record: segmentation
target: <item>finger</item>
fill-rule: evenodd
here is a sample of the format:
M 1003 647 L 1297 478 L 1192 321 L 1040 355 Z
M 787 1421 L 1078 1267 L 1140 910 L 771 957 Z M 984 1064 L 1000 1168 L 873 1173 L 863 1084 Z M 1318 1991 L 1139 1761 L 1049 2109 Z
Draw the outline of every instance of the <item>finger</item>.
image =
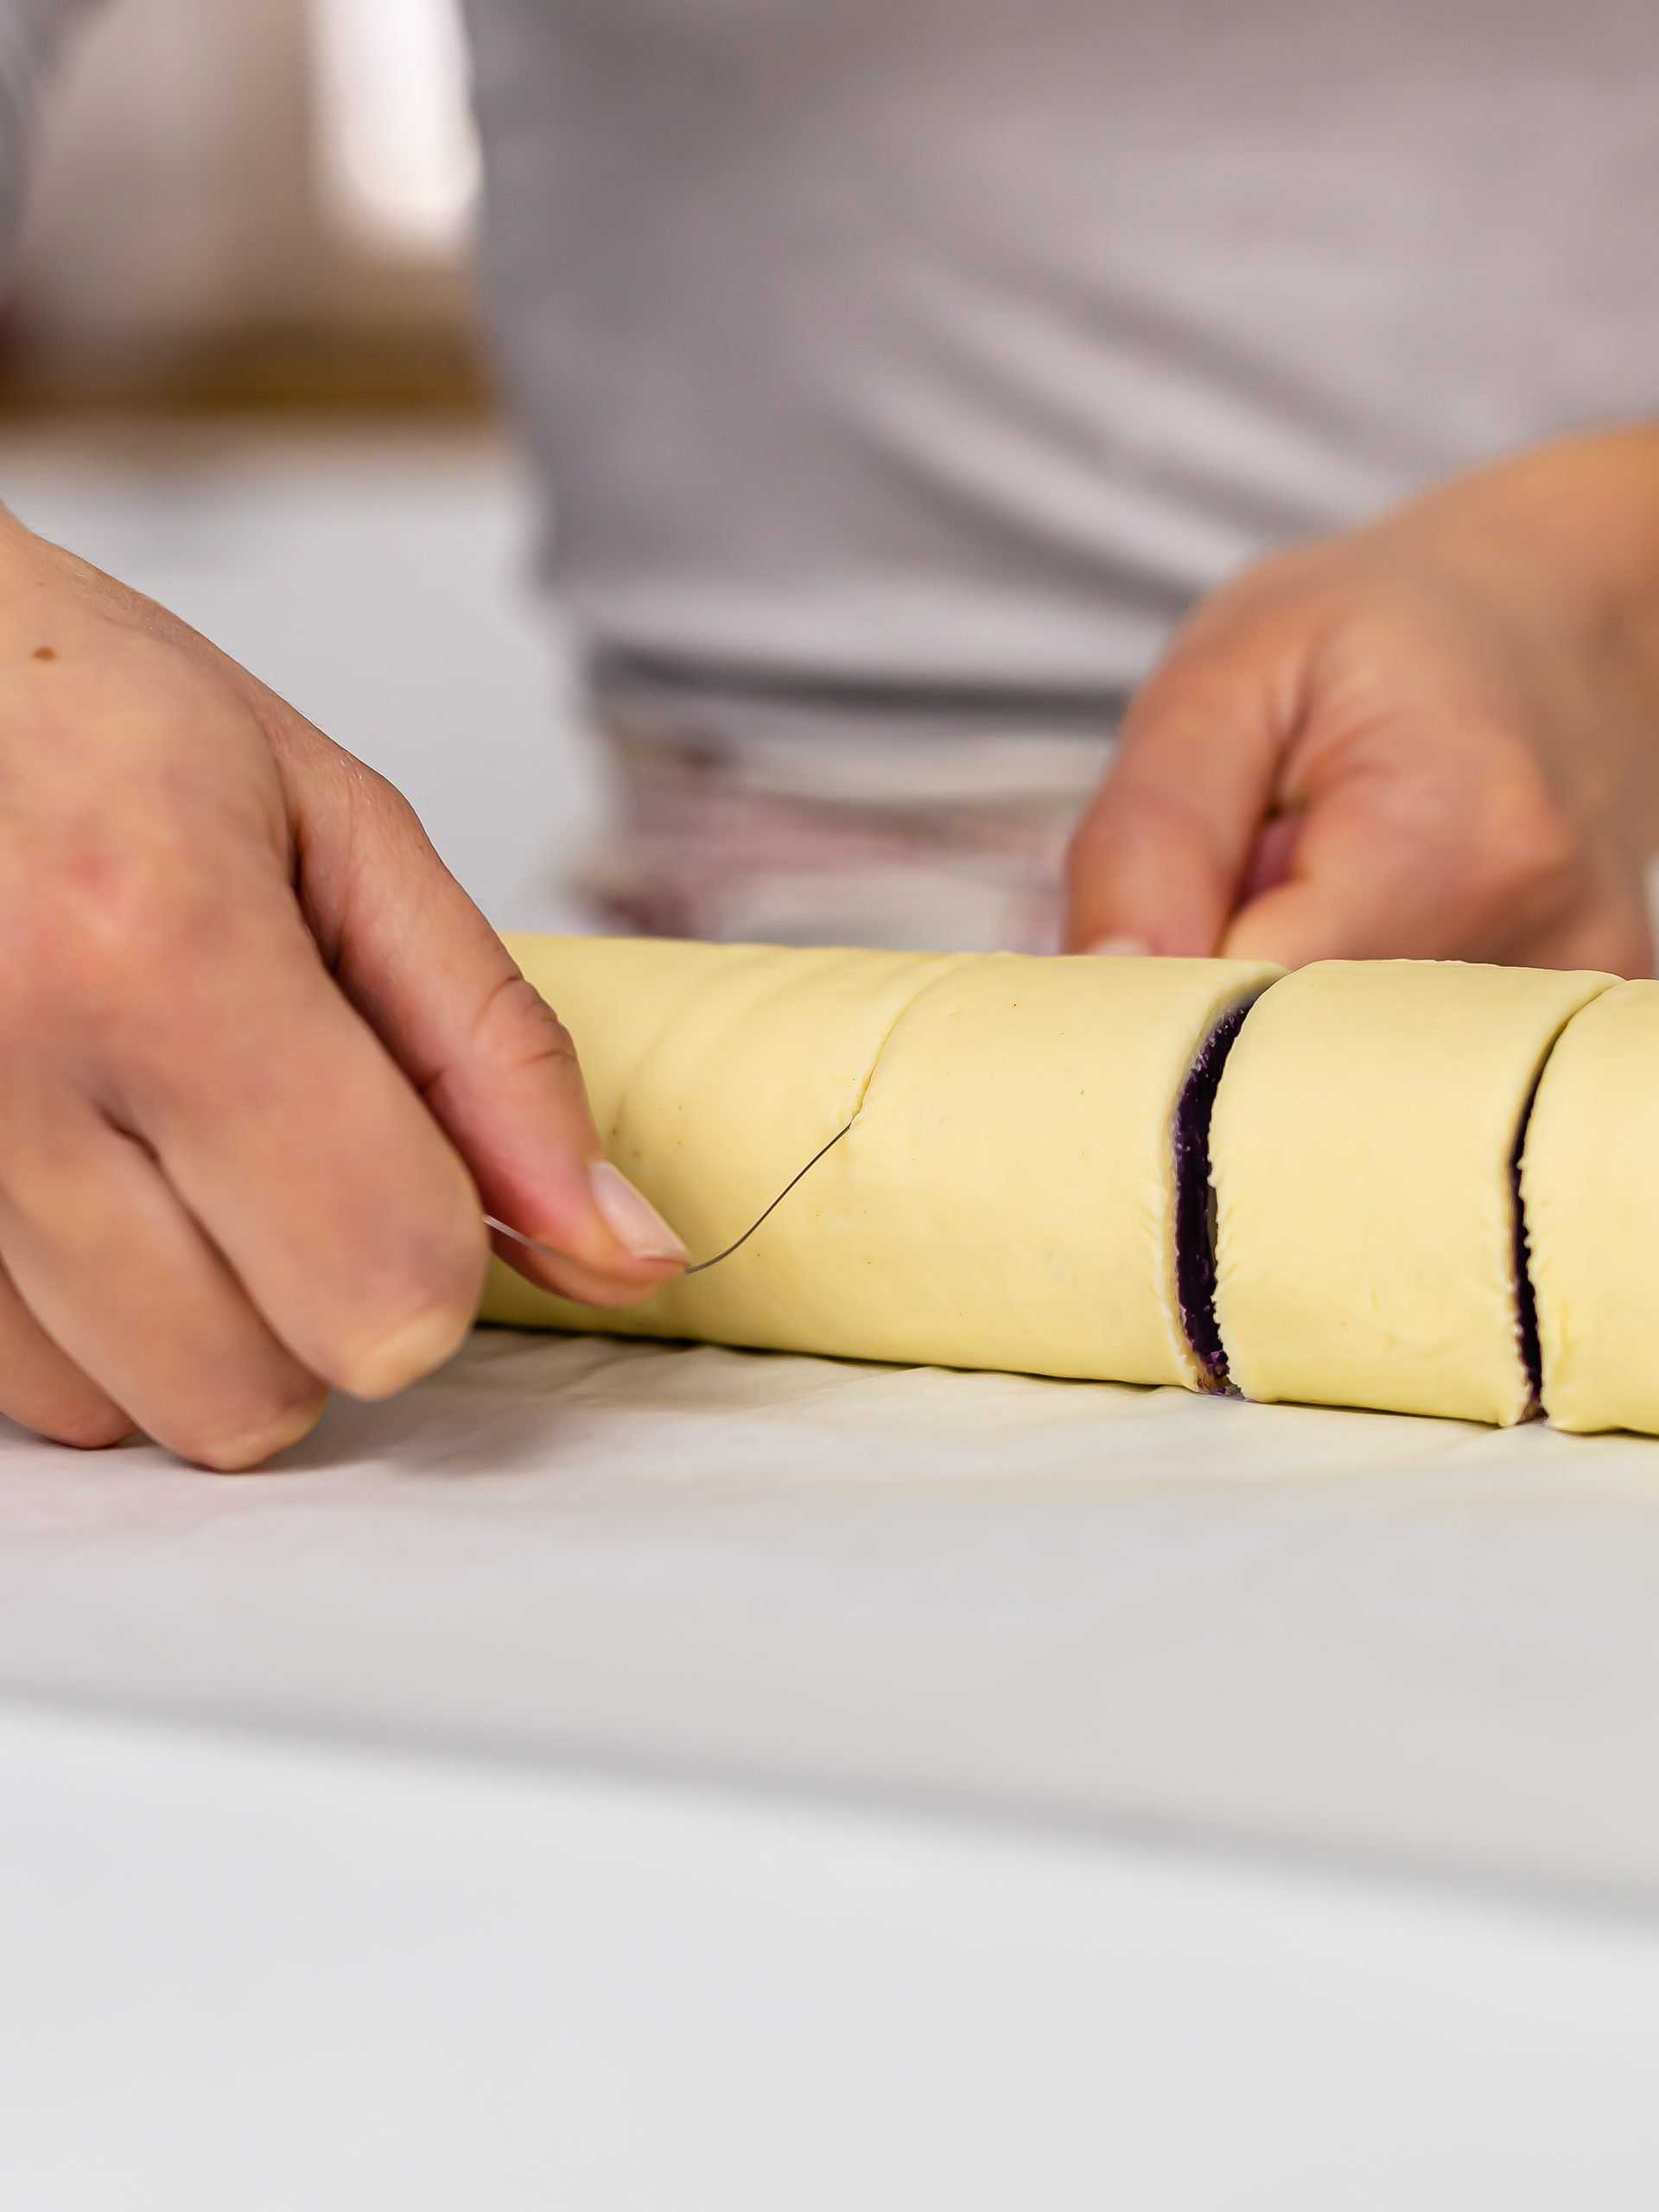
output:
M 679 1271 L 687 1255 L 677 1237 L 617 1171 L 605 1164 L 571 1040 L 440 861 L 407 804 L 345 754 L 325 770 L 334 791 L 326 807 L 310 799 L 302 893 L 314 931 L 330 954 L 340 983 L 408 1074 L 469 1167 L 486 1211 L 569 1258 L 544 1261 L 504 1243 L 503 1256 L 567 1294 L 604 1306 L 632 1302 Z
M 1553 914 L 1547 924 L 1516 933 L 1492 928 L 1489 918 L 1471 914 L 1464 900 L 1440 900 L 1425 893 L 1422 854 L 1413 854 L 1394 866 L 1386 861 L 1374 835 L 1309 836 L 1298 873 L 1243 907 L 1223 940 L 1222 951 L 1228 957 L 1270 960 L 1288 968 L 1325 958 L 1459 958 L 1527 967 L 1599 969 L 1633 977 L 1652 973 L 1654 945 L 1645 907 L 1613 888 L 1598 887 Z M 1443 865 L 1454 870 L 1460 863 L 1452 856 Z
M 1216 950 L 1272 801 L 1277 763 L 1294 715 L 1294 686 L 1279 654 L 1268 649 L 1257 658 L 1205 652 L 1179 654 L 1146 685 L 1131 708 L 1112 767 L 1073 841 L 1068 858 L 1067 950 L 1134 946 L 1160 954 L 1206 955 Z
M 89 1449 L 107 1447 L 133 1433 L 130 1418 L 50 1338 L 22 1301 L 9 1275 L 0 1269 L 0 1413 L 24 1427 L 59 1443 Z
M 58 1101 L 51 1116 L 9 1116 L 7 1151 L 0 1177 L 0 1247 L 18 1293 L 61 1352 L 156 1440 L 200 1464 L 223 1471 L 250 1467 L 308 1431 L 324 1404 L 327 1389 L 274 1339 L 224 1262 L 187 1216 L 154 1161 L 137 1141 L 111 1128 L 85 1100 Z
M 1443 727 L 1418 715 L 1408 732 L 1381 726 L 1346 748 L 1332 748 L 1304 791 L 1287 875 L 1246 900 L 1224 935 L 1222 950 L 1230 957 L 1271 959 L 1292 967 L 1320 958 L 1419 957 L 1514 960 L 1520 944 L 1564 949 L 1580 917 L 1605 902 L 1585 869 L 1580 842 L 1526 750 L 1508 731 L 1465 716 Z
M 1289 879 L 1293 875 L 1296 848 L 1303 823 L 1301 811 L 1270 815 L 1260 827 L 1246 863 L 1243 880 L 1236 894 L 1236 906 L 1243 907 Z
M 452 1354 L 472 1325 L 488 1255 L 477 1192 L 465 1166 L 387 1051 L 328 977 L 279 871 L 264 882 L 245 859 L 237 897 L 216 900 L 212 950 L 168 944 L 166 992 L 144 994 L 136 1019 L 111 1013 L 100 1036 L 111 1116 L 152 1149 L 180 1201 L 222 1255 L 271 1331 L 303 1368 L 360 1398 L 385 1397 Z

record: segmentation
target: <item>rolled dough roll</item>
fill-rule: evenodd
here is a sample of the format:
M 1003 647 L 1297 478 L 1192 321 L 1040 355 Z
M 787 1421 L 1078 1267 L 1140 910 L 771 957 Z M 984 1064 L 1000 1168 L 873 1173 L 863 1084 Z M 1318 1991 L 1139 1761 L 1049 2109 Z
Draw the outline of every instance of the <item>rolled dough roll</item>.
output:
M 1618 1427 L 1659 1433 L 1659 982 L 1624 982 L 1587 1006 L 1564 1030 L 1539 1084 L 1524 1147 L 1522 1181 L 1536 1302 L 1544 1408 L 1556 1426 L 1580 1432 Z
M 1205 1378 L 1182 1326 L 1177 1258 L 1176 1110 L 1190 1074 L 1212 1033 L 1280 972 L 1256 963 L 925 956 L 617 940 L 518 938 L 511 949 L 575 1035 L 607 1154 L 668 1217 L 700 1261 L 737 1238 L 839 1128 L 853 1126 L 733 1257 L 623 1312 L 602 1312 L 550 1298 L 498 1266 L 486 1299 L 486 1319 L 682 1337 L 878 1359 L 1198 1387 Z
M 1535 1398 L 1523 1337 L 1513 1164 L 1529 1099 L 1551 1044 L 1573 1014 L 1618 980 L 1600 973 L 1536 971 L 1446 963 L 1324 962 L 1277 983 L 1250 1013 L 1221 1079 L 1210 1139 L 1217 1223 L 1217 1319 L 1231 1379 L 1247 1395 L 1457 1416 L 1507 1425 L 1526 1417 Z

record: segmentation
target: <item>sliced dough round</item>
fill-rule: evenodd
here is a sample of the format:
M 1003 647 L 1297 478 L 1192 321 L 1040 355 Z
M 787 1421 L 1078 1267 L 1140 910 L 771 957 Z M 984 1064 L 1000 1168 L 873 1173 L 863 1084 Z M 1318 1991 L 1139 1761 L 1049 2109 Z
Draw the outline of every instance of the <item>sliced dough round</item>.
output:
M 1205 1376 L 1182 1329 L 1177 1258 L 1176 1113 L 1191 1071 L 1214 1030 L 1280 972 L 1260 963 L 916 955 L 588 939 L 513 938 L 511 949 L 574 1034 L 607 1151 L 702 1259 L 730 1245 L 839 1128 L 852 1127 L 732 1258 L 620 1313 L 550 1299 L 499 1268 L 486 1299 L 486 1319 L 582 1329 L 602 1328 L 879 1359 L 1198 1387 Z
M 1217 1223 L 1217 1318 L 1231 1379 L 1247 1396 L 1449 1415 L 1510 1425 L 1533 1409 L 1535 1387 L 1524 1346 L 1514 1165 L 1529 1100 L 1551 1044 L 1572 1016 L 1618 979 L 1598 973 L 1524 970 L 1450 963 L 1327 962 L 1308 967 L 1279 982 L 1250 1012 L 1221 1079 L 1210 1139 Z
M 1541 1357 L 1543 1405 L 1553 1423 L 1575 1432 L 1624 1427 L 1659 1433 L 1659 982 L 1622 982 L 1580 1013 L 1560 1038 L 1540 1083 L 1525 1141 L 1521 1177 Z

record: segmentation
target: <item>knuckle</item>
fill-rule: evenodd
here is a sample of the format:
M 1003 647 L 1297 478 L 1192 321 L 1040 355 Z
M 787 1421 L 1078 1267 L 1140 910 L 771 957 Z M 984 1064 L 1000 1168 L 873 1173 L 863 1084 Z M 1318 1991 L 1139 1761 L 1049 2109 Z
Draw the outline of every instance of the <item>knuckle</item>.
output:
M 416 810 L 397 785 L 364 761 L 330 742 L 332 750 L 353 781 L 354 790 L 362 801 L 400 825 L 421 826 Z
M 412 803 L 397 785 L 363 762 L 335 747 L 356 821 L 367 831 L 371 842 L 402 851 L 413 847 L 436 857 L 427 830 Z
M 175 836 L 156 835 L 115 848 L 103 843 L 82 855 L 64 884 L 64 893 L 79 919 L 75 939 L 92 957 L 125 970 L 213 942 L 226 921 L 222 904 L 193 851 Z
M 479 1033 L 498 1049 L 501 1058 L 513 1071 L 547 1062 L 576 1067 L 577 1056 L 574 1040 L 550 1006 L 517 969 L 501 978 L 486 1000 L 479 1016 Z
M 192 962 L 223 940 L 226 918 L 224 896 L 193 854 L 176 837 L 150 836 L 80 840 L 21 874 L 0 916 L 0 936 L 10 951 L 27 949 L 30 957 L 0 962 L 12 980 L 6 997 L 28 1007 L 39 996 L 55 1005 L 100 1007 L 175 984 Z
M 1505 904 L 1529 902 L 1554 894 L 1570 877 L 1580 860 L 1581 841 L 1575 823 L 1549 793 L 1535 790 L 1510 792 L 1506 803 L 1494 809 L 1480 843 L 1479 870 L 1490 895 Z

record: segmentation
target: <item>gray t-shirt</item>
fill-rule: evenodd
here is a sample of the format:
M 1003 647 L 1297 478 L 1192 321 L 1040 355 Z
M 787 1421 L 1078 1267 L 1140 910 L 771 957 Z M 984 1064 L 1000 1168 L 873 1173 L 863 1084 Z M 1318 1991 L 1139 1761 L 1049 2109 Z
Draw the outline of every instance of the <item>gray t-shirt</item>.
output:
M 1659 409 L 1659 0 L 468 0 L 486 152 L 488 273 L 507 378 L 559 502 L 551 571 L 595 649 L 601 683 L 652 687 L 706 720 L 753 693 L 950 699 L 1023 693 L 1061 706 L 1118 695 L 1143 672 L 1180 611 L 1261 547 L 1361 518 L 1446 471 L 1564 429 Z
M 920 702 L 949 716 L 1022 695 L 1056 728 L 1131 685 L 1185 607 L 1262 546 L 1363 517 L 1446 471 L 1561 429 L 1659 408 L 1659 0 L 468 0 L 486 156 L 488 275 L 507 378 L 557 501 L 551 573 L 588 639 L 601 684 L 715 726 L 764 702 Z M 0 230 L 16 216 L 32 92 L 49 39 L 83 0 L 0 0 Z

